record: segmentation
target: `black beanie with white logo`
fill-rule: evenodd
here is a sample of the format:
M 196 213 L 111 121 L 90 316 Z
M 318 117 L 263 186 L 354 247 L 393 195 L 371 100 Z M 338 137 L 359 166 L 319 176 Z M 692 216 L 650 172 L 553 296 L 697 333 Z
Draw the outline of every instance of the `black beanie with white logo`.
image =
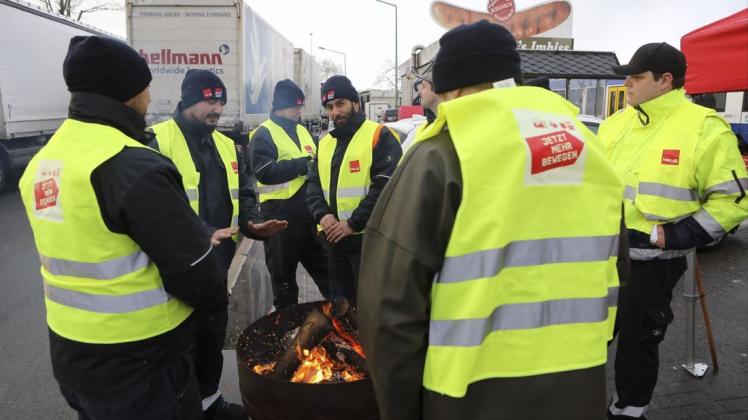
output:
M 224 84 L 218 76 L 208 70 L 196 69 L 190 69 L 186 74 L 181 86 L 181 101 L 178 108 L 182 110 L 188 108 L 197 103 L 206 100 L 217 100 L 225 105 L 227 101 L 227 92 Z

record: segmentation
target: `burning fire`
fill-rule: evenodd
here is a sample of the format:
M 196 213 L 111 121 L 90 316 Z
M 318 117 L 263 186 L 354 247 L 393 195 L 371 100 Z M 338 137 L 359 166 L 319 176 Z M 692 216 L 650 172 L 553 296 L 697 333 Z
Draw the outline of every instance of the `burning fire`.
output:
M 322 309 L 324 314 L 330 318 L 337 333 L 341 337 L 350 345 L 352 349 L 362 357 L 366 358 L 363 348 L 357 340 L 349 334 L 347 332 L 343 327 L 339 321 L 332 315 L 332 303 L 328 302 L 323 305 Z
M 259 364 L 254 366 L 253 368 L 254 372 L 255 372 L 262 375 L 269 373 L 275 367 L 276 363 L 277 362 L 269 362 L 271 363 L 263 364 Z
M 304 358 L 301 364 L 292 377 L 290 382 L 319 383 L 328 380 L 332 377 L 333 363 L 327 356 L 325 349 L 320 346 L 316 346 L 311 352 L 307 349 L 303 349 Z
M 365 374 L 357 371 L 355 367 L 338 359 L 335 354 L 329 355 L 324 346 L 320 344 L 310 350 L 298 347 L 294 348 L 297 358 L 301 363 L 289 381 L 294 382 L 312 383 L 333 382 L 343 380 L 347 382 L 357 381 L 365 378 Z M 346 328 L 332 315 L 333 305 L 328 302 L 322 306 L 323 313 L 331 320 L 335 331 L 330 331 L 323 341 L 327 340 L 328 348 L 331 342 L 335 346 L 344 346 L 351 349 L 361 357 L 366 358 L 363 348 L 354 336 L 347 332 Z M 257 364 L 252 368 L 255 373 L 263 375 L 270 375 L 278 362 L 274 361 L 266 364 Z

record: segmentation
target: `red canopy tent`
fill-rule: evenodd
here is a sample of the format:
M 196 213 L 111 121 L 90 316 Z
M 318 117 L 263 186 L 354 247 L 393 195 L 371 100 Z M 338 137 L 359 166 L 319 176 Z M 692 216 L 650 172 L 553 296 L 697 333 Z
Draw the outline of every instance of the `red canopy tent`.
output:
M 681 49 L 687 60 L 687 68 L 685 86 L 687 93 L 691 95 L 702 93 L 739 91 L 748 90 L 748 7 L 739 12 L 690 32 L 681 38 Z

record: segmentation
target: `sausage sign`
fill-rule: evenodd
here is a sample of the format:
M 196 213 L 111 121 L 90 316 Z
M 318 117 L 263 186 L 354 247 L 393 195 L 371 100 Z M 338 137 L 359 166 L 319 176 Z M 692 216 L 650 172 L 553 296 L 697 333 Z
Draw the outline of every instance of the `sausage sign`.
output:
M 461 24 L 473 23 L 484 19 L 504 26 L 511 32 L 517 40 L 521 40 L 540 35 L 549 37 L 566 38 L 571 38 L 571 4 L 567 1 L 550 1 L 525 9 L 515 11 L 514 0 L 489 0 L 487 7 L 487 13 L 468 9 L 457 5 L 442 1 L 434 1 L 431 5 L 431 13 L 434 20 L 444 28 L 450 29 Z

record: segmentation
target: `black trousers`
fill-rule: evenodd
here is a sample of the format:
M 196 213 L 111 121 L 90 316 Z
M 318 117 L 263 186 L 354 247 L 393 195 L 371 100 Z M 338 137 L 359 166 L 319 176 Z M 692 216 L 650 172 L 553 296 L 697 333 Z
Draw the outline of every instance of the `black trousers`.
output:
M 296 273 L 299 262 L 310 275 L 324 297 L 330 298 L 330 292 L 327 252 L 320 242 L 316 237 L 316 226 L 312 224 L 296 223 L 289 223 L 287 228 L 274 237 L 264 241 L 265 258 L 266 264 L 271 276 L 275 308 L 279 309 L 289 305 L 298 303 L 298 285 L 296 281 Z
M 615 361 L 615 379 L 617 398 L 614 402 L 616 407 L 620 409 L 628 407 L 644 407 L 648 406 L 657 382 L 659 365 L 659 345 L 664 339 L 667 328 L 674 318 L 671 308 L 672 291 L 687 267 L 685 256 L 669 260 L 631 261 L 631 278 L 628 286 L 621 289 L 618 309 L 620 313 L 617 350 Z
M 204 399 L 213 395 L 218 391 L 223 365 L 223 357 L 222 352 L 225 340 L 228 318 L 228 306 L 219 309 L 200 312 L 197 316 L 197 327 L 194 351 L 194 363 L 201 399 Z
M 78 420 L 129 420 L 133 419 L 174 420 L 181 420 L 202 419 L 202 413 L 197 382 L 190 355 L 183 355 L 160 373 L 147 380 L 132 386 L 128 392 L 106 397 L 92 397 L 73 390 L 63 385 L 59 384 L 63 396 L 71 407 L 78 412 Z
M 333 245 L 328 245 L 330 253 L 328 261 L 330 273 L 331 295 L 335 298 L 343 297 L 353 304 L 356 305 L 356 298 L 357 284 L 360 264 L 363 234 L 347 237 L 337 244 Z
M 222 352 L 225 341 L 228 318 L 228 306 L 204 311 L 197 314 L 195 343 L 194 350 L 194 363 L 201 399 L 207 398 L 213 395 L 218 391 L 223 365 L 223 357 Z M 234 254 L 236 245 L 233 240 L 226 239 L 215 249 L 223 272 L 227 273 Z

